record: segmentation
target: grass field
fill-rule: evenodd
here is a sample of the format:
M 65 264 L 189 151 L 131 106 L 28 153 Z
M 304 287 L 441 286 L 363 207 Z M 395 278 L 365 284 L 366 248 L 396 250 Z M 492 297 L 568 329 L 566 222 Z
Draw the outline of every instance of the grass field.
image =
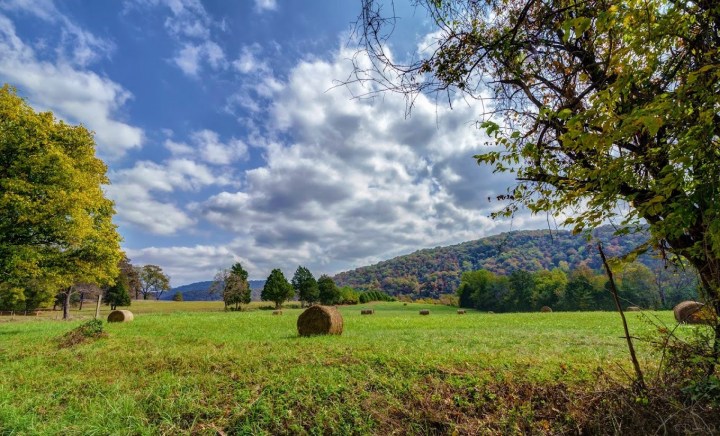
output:
M 300 309 L 285 309 L 282 316 L 273 316 L 270 311 L 222 312 L 222 303 L 133 302 L 134 323 L 104 325 L 108 337 L 67 348 L 58 347 L 59 338 L 82 321 L 55 321 L 51 313 L 38 317 L 0 317 L 0 326 L 0 434 L 219 434 L 305 433 L 316 434 L 414 433 L 513 432 L 522 431 L 531 419 L 553 433 L 553 426 L 566 424 L 539 415 L 532 402 L 513 402 L 513 389 L 530 389 L 529 398 L 540 397 L 547 386 L 594 386 L 600 372 L 622 379 L 630 367 L 617 313 L 566 313 L 490 314 L 471 311 L 459 316 L 452 307 L 414 304 L 386 303 L 341 307 L 346 329 L 342 336 L 299 338 L 295 328 Z M 640 336 L 654 329 L 641 314 L 628 313 L 632 333 Z M 657 359 L 642 341 L 638 348 L 645 367 L 652 368 Z M 644 315 L 673 325 L 671 312 L 651 312 Z M 87 306 L 85 311 L 72 313 L 81 318 L 91 316 L 95 309 Z M 362 307 L 375 308 L 374 316 L 360 316 Z M 418 316 L 418 309 L 430 308 L 431 316 Z M 493 415 L 493 423 L 483 421 Z

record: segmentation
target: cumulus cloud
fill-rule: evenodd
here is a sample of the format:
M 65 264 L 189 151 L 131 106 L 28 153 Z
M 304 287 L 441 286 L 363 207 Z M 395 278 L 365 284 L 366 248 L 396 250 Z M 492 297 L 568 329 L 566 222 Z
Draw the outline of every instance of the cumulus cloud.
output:
M 244 160 L 248 158 L 248 154 L 247 145 L 242 141 L 235 138 L 231 138 L 226 142 L 221 141 L 218 133 L 204 128 L 203 130 L 195 131 L 190 134 L 190 145 L 185 143 L 177 142 L 170 139 L 165 141 L 165 148 L 175 156 L 179 156 L 192 157 L 213 165 L 228 165 L 240 160 Z
M 80 122 L 95 132 L 100 157 L 111 158 L 122 156 L 127 150 L 140 147 L 143 141 L 143 131 L 118 119 L 118 113 L 125 103 L 132 97 L 131 93 L 110 79 L 66 62 L 61 57 L 55 62 L 39 60 L 32 47 L 21 40 L 16 33 L 13 23 L 6 17 L 0 14 L 0 75 L 2 79 L 18 87 L 34 106 L 43 110 L 51 110 L 58 116 L 72 122 Z
M 486 200 L 501 193 L 512 182 L 509 178 L 491 176 L 491 169 L 478 167 L 472 158 L 487 140 L 474 124 L 478 109 L 456 101 L 453 110 L 445 109 L 424 96 L 417 97 L 411 118 L 405 118 L 405 100 L 400 96 L 387 94 L 375 99 L 353 99 L 352 95 L 364 94 L 373 89 L 336 87 L 336 80 L 349 76 L 352 53 L 339 50 L 331 60 L 302 60 L 276 90 L 268 90 L 270 118 L 264 128 L 269 132 L 290 138 L 286 141 L 267 141 L 264 146 L 265 165 L 245 172 L 245 180 L 240 191 L 226 190 L 192 206 L 193 211 L 210 222 L 236 235 L 241 255 L 252 259 L 257 269 L 250 273 L 261 278 L 277 265 L 291 272 L 299 264 L 306 264 L 320 272 L 331 272 L 376 261 L 419 248 L 463 241 L 494 233 L 510 224 L 493 221 L 487 215 L 499 205 Z
M 140 228 L 154 234 L 166 235 L 174 234 L 195 224 L 196 220 L 180 207 L 174 193 L 181 191 L 196 192 L 206 187 L 214 185 L 222 186 L 231 184 L 232 180 L 226 174 L 217 175 L 207 166 L 186 158 L 173 158 L 161 164 L 149 161 L 138 161 L 133 167 L 110 172 L 111 185 L 105 188 L 108 197 L 115 201 L 117 214 L 120 221 Z

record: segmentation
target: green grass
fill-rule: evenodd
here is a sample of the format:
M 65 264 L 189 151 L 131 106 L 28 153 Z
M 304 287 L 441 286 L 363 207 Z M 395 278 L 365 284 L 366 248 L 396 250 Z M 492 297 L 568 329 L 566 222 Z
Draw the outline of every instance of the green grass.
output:
M 134 323 L 104 325 L 109 337 L 64 349 L 58 347 L 58 338 L 81 323 L 22 317 L 0 324 L 0 434 L 166 434 L 189 433 L 214 434 L 219 430 L 235 434 L 278 433 L 383 433 L 399 429 L 413 433 L 453 430 L 453 426 L 490 406 L 497 386 L 505 384 L 529 385 L 586 384 L 595 382 L 599 367 L 620 377 L 631 370 L 617 313 L 490 314 L 470 311 L 465 315 L 456 315 L 455 308 L 418 304 L 386 303 L 341 307 L 345 325 L 343 336 L 299 338 L 295 326 L 300 309 L 284 309 L 283 316 L 274 316 L 267 310 L 222 313 L 222 303 L 133 302 Z M 633 335 L 649 334 L 653 327 L 634 312 L 628 314 Z M 656 360 L 645 343 L 638 344 L 643 365 L 651 369 Z M 671 312 L 654 312 L 647 314 L 671 325 Z M 508 429 L 518 429 L 517 417 L 508 415 Z M 376 315 L 360 316 L 362 307 L 373 307 Z M 430 308 L 431 316 L 418 316 L 418 309 Z M 95 311 L 83 311 L 82 318 Z

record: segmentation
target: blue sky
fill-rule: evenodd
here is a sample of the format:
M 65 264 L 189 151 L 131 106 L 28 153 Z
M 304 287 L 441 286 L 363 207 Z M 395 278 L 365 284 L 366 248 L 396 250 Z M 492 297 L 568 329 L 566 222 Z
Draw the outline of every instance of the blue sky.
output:
M 544 227 L 545 218 L 518 216 L 513 222 L 489 220 L 488 214 L 499 205 L 486 199 L 504 192 L 513 180 L 477 166 L 472 158 L 486 140 L 473 124 L 481 112 L 480 105 L 458 100 L 452 110 L 421 95 L 408 118 L 402 96 L 387 93 L 367 100 L 352 97 L 374 90 L 373 84 L 338 86 L 353 71 L 352 61 L 367 62 L 351 38 L 352 24 L 359 14 L 360 1 L 316 0 L 301 1 L 101 0 L 1 0 L 0 5 L 0 81 L 11 84 L 37 110 L 50 110 L 67 122 L 83 124 L 95 132 L 98 154 L 108 164 L 111 183 L 105 191 L 115 202 L 123 246 L 134 264 L 158 263 L 171 277 L 173 286 L 212 278 L 216 271 L 240 260 L 254 278 L 264 278 L 277 266 L 290 278 L 298 264 L 307 266 L 316 274 L 331 274 L 423 248 L 460 242 L 512 229 Z M 432 30 L 423 12 L 397 1 L 397 15 L 403 18 L 389 48 L 397 59 L 410 58 L 433 42 Z

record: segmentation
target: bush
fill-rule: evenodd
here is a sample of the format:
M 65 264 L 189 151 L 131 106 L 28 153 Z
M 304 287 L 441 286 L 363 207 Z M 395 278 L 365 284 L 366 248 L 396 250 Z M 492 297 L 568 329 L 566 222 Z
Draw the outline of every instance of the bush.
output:
M 183 296 L 182 292 L 176 292 L 173 297 L 173 301 L 179 302 L 183 301 Z

